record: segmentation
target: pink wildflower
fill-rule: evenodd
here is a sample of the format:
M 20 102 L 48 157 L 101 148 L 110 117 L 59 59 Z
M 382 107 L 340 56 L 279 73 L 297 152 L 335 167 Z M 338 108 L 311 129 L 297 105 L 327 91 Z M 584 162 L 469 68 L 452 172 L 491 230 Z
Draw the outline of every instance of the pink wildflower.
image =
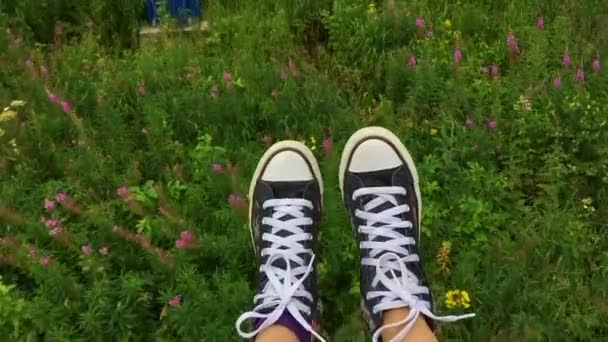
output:
M 186 249 L 190 248 L 195 247 L 196 243 L 196 241 L 193 232 L 189 230 L 185 230 L 180 233 L 180 237 L 175 243 L 176 248 L 181 249 Z
M 454 59 L 457 64 L 461 64 L 460 63 L 462 59 L 462 53 L 460 49 L 458 48 L 457 47 L 454 51 Z
M 599 58 L 595 58 L 592 62 L 592 68 L 593 70 L 596 74 L 599 73 L 600 69 L 600 62 Z
M 224 75 L 223 75 L 225 82 L 232 82 L 232 77 L 230 72 L 226 71 L 224 71 Z
M 493 64 L 491 68 L 491 74 L 493 77 L 497 77 L 499 74 L 499 70 L 497 65 L 495 64 Z
M 224 79 L 226 83 L 226 88 L 228 89 L 232 89 L 233 85 L 233 82 L 231 73 L 227 71 L 224 71 Z
M 245 207 L 245 203 L 244 199 L 240 196 L 236 194 L 230 194 L 228 200 L 229 204 L 235 208 L 240 209 L 241 209 Z
M 418 16 L 415 21 L 416 27 L 420 29 L 424 28 L 425 24 L 425 21 L 423 17 L 419 16 Z
M 490 119 L 489 121 L 488 119 L 487 126 L 488 128 L 493 129 L 497 126 L 497 121 L 494 119 Z
M 433 31 L 428 31 L 427 33 L 427 37 L 429 38 L 433 38 L 434 34 Z
M 51 263 L 52 259 L 51 256 L 44 256 L 39 259 L 39 263 L 43 266 L 47 266 Z
M 538 28 L 538 29 L 543 30 L 544 28 L 544 18 L 541 16 L 540 16 L 537 18 L 536 25 Z
M 333 149 L 333 142 L 330 136 L 329 138 L 324 139 L 322 143 L 323 149 L 325 154 L 328 155 L 332 153 Z
M 474 126 L 474 122 L 471 118 L 467 116 L 466 120 L 465 121 L 465 126 L 470 129 L 472 129 Z
M 180 295 L 176 295 L 170 299 L 168 303 L 169 305 L 174 307 L 179 306 L 181 306 L 182 298 L 182 296 Z
M 109 254 L 109 250 L 107 246 L 104 246 L 99 249 L 99 253 L 105 256 L 107 256 Z
M 72 108 L 70 104 L 66 101 L 61 101 L 60 103 L 64 112 L 68 113 L 72 111 Z
M 93 251 L 92 247 L 88 244 L 86 245 L 81 246 L 81 251 L 86 255 L 90 255 Z
M 62 228 L 60 227 L 56 227 L 49 231 L 49 236 L 55 237 L 56 236 L 62 233 Z
M 517 38 L 514 35 L 511 29 L 509 29 L 509 33 L 507 39 L 507 43 L 513 55 L 519 55 L 520 53 L 520 49 L 519 47 Z
M 187 247 L 188 243 L 182 239 L 177 239 L 175 243 L 176 248 L 181 249 L 185 249 Z
M 509 30 L 509 33 L 507 39 L 507 43 L 510 48 L 511 48 L 516 45 L 516 40 L 514 35 L 512 31 L 513 30 Z
M 212 165 L 212 171 L 216 173 L 222 173 L 223 171 L 223 166 L 220 164 L 216 163 Z
M 560 76 L 556 76 L 554 80 L 553 79 L 553 84 L 554 88 L 559 89 L 561 86 L 561 78 Z
M 562 64 L 564 68 L 568 68 L 571 62 L 568 50 L 566 48 L 566 50 L 562 58 Z
M 41 66 L 40 67 L 40 74 L 44 77 L 48 76 L 48 74 L 49 72 L 47 67 L 43 65 Z
M 64 202 L 67 198 L 67 194 L 65 190 L 56 194 L 55 199 L 58 203 L 60 203 Z
M 55 205 L 55 202 L 46 198 L 44 200 L 44 209 L 46 210 L 50 210 L 54 209 Z
M 144 82 L 141 82 L 138 86 L 138 91 L 139 95 L 143 96 L 144 95 L 146 94 L 146 86 Z
M 47 95 L 48 96 L 48 100 L 52 103 L 58 103 L 60 100 L 58 96 L 56 94 L 52 93 L 49 92 Z
M 413 55 L 412 54 L 409 58 L 409 62 L 408 63 L 411 67 L 415 67 L 417 65 L 417 61 L 415 56 Z
M 580 83 L 584 83 L 585 79 L 584 74 L 584 72 L 582 68 L 578 68 L 576 72 L 576 80 Z
M 29 68 L 33 68 L 34 64 L 34 63 L 31 59 L 27 59 L 25 62 L 26 66 Z
M 489 73 L 489 68 L 487 67 L 483 67 L 482 69 L 482 73 L 486 75 L 490 74 Z
M 191 242 L 194 236 L 192 231 L 188 230 L 185 231 L 182 231 L 180 234 L 180 239 L 185 241 L 186 242 Z
M 123 198 L 127 198 L 129 196 L 130 192 L 125 186 L 121 186 L 123 187 L 118 188 L 117 193 L 119 197 Z
M 44 219 L 44 224 L 47 228 L 52 229 L 60 226 L 60 224 L 59 220 L 53 219 L 46 219 L 45 221 Z

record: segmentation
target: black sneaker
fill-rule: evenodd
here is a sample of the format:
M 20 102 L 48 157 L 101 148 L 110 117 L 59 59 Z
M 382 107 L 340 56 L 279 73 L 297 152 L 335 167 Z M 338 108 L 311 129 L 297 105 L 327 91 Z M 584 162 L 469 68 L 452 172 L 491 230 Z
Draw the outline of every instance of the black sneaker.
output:
M 394 340 L 401 341 L 411 329 L 420 314 L 424 315 L 430 328 L 434 330 L 434 320 L 452 321 L 473 315 L 437 317 L 432 313 L 433 299 L 425 276 L 419 251 L 420 236 L 421 199 L 416 168 L 410 155 L 399 139 L 392 132 L 380 127 L 369 127 L 357 131 L 348 141 L 342 154 L 339 178 L 343 199 L 351 220 L 354 234 L 359 244 L 360 258 L 360 281 L 363 311 L 372 331 L 374 341 L 381 340 L 381 334 L 388 327 L 406 325 Z M 410 308 L 410 314 L 401 322 L 388 326 L 383 326 L 383 312 L 387 310 L 406 307 Z
M 252 338 L 264 329 L 274 324 L 282 324 L 290 327 L 290 323 L 285 323 L 285 314 L 290 313 L 289 322 L 297 321 L 299 327 L 304 329 L 319 339 L 323 340 L 315 330 L 318 313 L 318 297 L 316 281 L 316 266 L 314 248 L 317 238 L 322 211 L 323 187 L 318 165 L 311 151 L 302 143 L 295 141 L 281 141 L 270 147 L 259 161 L 250 186 L 249 197 L 249 220 L 252 239 L 259 263 L 259 283 L 252 311 L 242 314 L 236 322 L 238 333 L 245 338 Z M 250 332 L 244 332 L 240 329 L 243 322 L 250 319 L 254 319 L 254 329 Z

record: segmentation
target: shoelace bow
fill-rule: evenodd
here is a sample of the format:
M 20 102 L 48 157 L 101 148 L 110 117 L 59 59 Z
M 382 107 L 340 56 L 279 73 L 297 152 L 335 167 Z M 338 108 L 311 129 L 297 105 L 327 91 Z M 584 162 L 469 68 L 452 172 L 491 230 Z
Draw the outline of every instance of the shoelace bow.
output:
M 315 256 L 312 250 L 305 248 L 301 242 L 314 239 L 312 234 L 306 232 L 300 227 L 313 224 L 312 218 L 304 216 L 304 208 L 313 209 L 313 205 L 310 201 L 303 199 L 271 199 L 263 203 L 263 209 L 273 208 L 272 217 L 263 217 L 262 224 L 271 226 L 271 232 L 262 234 L 262 240 L 270 242 L 270 246 L 261 250 L 262 257 L 269 256 L 266 263 L 260 265 L 260 272 L 264 272 L 269 281 L 262 292 L 254 297 L 254 302 L 261 301 L 254 309 L 241 315 L 236 322 L 236 328 L 240 336 L 244 338 L 251 338 L 255 336 L 261 331 L 277 322 L 286 309 L 298 323 L 321 341 L 326 342 L 311 326 L 301 314 L 310 315 L 312 309 L 297 298 L 302 296 L 312 302 L 314 297 L 302 287 L 303 283 L 308 276 L 312 272 Z M 250 319 L 263 319 L 263 323 L 256 329 L 250 332 L 241 331 L 241 324 Z M 273 262 L 282 257 L 286 267 L 285 269 L 274 266 Z M 311 261 L 306 265 L 304 259 L 298 254 L 311 254 Z M 282 237 L 276 234 L 281 231 L 290 233 Z M 297 267 L 291 268 L 291 262 L 296 263 Z M 272 310 L 267 313 L 262 313 L 268 309 Z M 284 218 L 291 215 L 291 219 Z
M 376 274 L 372 282 L 372 288 L 376 287 L 380 282 L 388 291 L 368 291 L 367 300 L 380 298 L 379 302 L 372 309 L 375 314 L 392 309 L 408 307 L 410 312 L 402 321 L 382 326 L 373 334 L 373 341 L 378 341 L 384 330 L 402 325 L 406 325 L 390 342 L 402 341 L 411 330 L 417 319 L 422 314 L 437 321 L 451 322 L 476 316 L 473 314 L 467 314 L 459 316 L 436 316 L 431 311 L 430 303 L 420 299 L 418 295 L 429 294 L 428 287 L 418 286 L 419 278 L 406 267 L 406 262 L 418 262 L 421 258 L 416 254 L 410 254 L 406 247 L 416 243 L 416 239 L 399 234 L 398 229 L 412 229 L 412 222 L 404 220 L 398 216 L 411 210 L 407 204 L 399 204 L 395 195 L 406 195 L 406 188 L 392 186 L 390 187 L 375 187 L 361 188 L 353 192 L 353 201 L 362 196 L 370 195 L 374 198 L 363 205 L 363 210 L 356 209 L 355 215 L 367 223 L 358 227 L 360 233 L 368 238 L 360 242 L 360 248 L 370 250 L 369 257 L 362 259 L 362 264 L 376 267 Z M 377 212 L 371 211 L 387 203 L 393 204 L 390 208 Z M 377 241 L 376 237 L 383 237 L 383 240 Z M 396 272 L 400 272 L 400 278 Z

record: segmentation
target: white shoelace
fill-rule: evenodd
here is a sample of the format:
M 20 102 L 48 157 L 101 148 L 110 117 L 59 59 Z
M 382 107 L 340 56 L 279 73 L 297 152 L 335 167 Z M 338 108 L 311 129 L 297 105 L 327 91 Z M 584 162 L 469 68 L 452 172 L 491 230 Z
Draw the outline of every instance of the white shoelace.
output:
M 312 218 L 304 216 L 304 208 L 314 209 L 312 202 L 304 199 L 273 199 L 263 202 L 263 209 L 274 208 L 272 217 L 263 217 L 262 224 L 271 226 L 271 232 L 262 234 L 262 239 L 271 243 L 269 247 L 262 249 L 261 256 L 269 256 L 265 264 L 260 265 L 260 271 L 266 274 L 268 281 L 263 291 L 254 297 L 254 303 L 261 299 L 261 303 L 252 310 L 241 315 L 236 322 L 236 328 L 240 336 L 244 338 L 251 338 L 255 336 L 261 331 L 277 322 L 286 309 L 298 323 L 321 341 L 326 342 L 311 326 L 301 314 L 310 315 L 312 309 L 296 297 L 304 297 L 312 302 L 313 298 L 311 294 L 303 288 L 302 284 L 313 269 L 315 256 L 312 250 L 304 248 L 301 242 L 314 239 L 312 234 L 306 232 L 300 227 L 313 224 Z M 250 332 L 241 331 L 241 324 L 250 319 L 264 319 L 263 323 L 256 329 Z M 286 269 L 279 268 L 271 264 L 279 258 L 283 258 L 286 265 Z M 306 266 L 304 259 L 297 254 L 311 254 L 311 261 Z M 282 237 L 276 234 L 280 231 L 286 231 L 292 234 Z M 292 269 L 290 260 L 299 266 Z M 272 308 L 269 313 L 265 314 L 260 312 Z M 286 216 L 294 217 L 287 220 L 280 220 Z
M 375 197 L 363 205 L 363 210 L 356 209 L 355 216 L 366 221 L 366 225 L 358 226 L 359 232 L 366 237 L 360 244 L 360 248 L 371 250 L 368 257 L 362 259 L 362 265 L 376 266 L 376 274 L 372 282 L 372 287 L 376 287 L 380 282 L 389 291 L 368 291 L 366 300 L 381 299 L 372 309 L 375 314 L 392 309 L 408 307 L 410 311 L 406 318 L 401 321 L 380 327 L 373 335 L 373 341 L 377 341 L 384 330 L 405 324 L 405 326 L 390 342 L 402 341 L 411 330 L 420 314 L 438 321 L 451 322 L 476 316 L 473 314 L 467 314 L 459 316 L 435 316 L 431 311 L 430 303 L 421 299 L 416 295 L 429 294 L 428 287 L 418 286 L 419 280 L 416 275 L 406 268 L 406 262 L 416 262 L 420 260 L 418 254 L 410 254 L 405 246 L 416 244 L 415 239 L 401 234 L 397 229 L 404 228 L 409 229 L 413 227 L 412 223 L 395 216 L 411 211 L 407 204 L 399 205 L 394 195 L 406 195 L 406 188 L 393 186 L 389 187 L 375 187 L 361 188 L 353 192 L 353 201 L 362 196 L 371 195 Z M 388 209 L 375 213 L 372 210 L 388 202 L 394 205 Z M 373 241 L 378 237 L 385 237 L 380 241 Z M 401 277 L 397 277 L 396 271 L 401 273 Z M 388 272 L 392 277 L 387 276 Z

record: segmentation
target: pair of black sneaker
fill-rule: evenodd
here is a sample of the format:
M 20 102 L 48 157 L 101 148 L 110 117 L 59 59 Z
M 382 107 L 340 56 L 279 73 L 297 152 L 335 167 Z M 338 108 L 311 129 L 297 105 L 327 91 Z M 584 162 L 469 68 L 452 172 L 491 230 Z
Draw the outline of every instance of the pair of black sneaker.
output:
M 415 165 L 407 149 L 393 133 L 381 127 L 366 127 L 353 134 L 346 144 L 341 159 L 339 179 L 343 200 L 349 214 L 354 235 L 359 245 L 362 306 L 375 341 L 380 340 L 382 331 L 393 326 L 404 326 L 394 340 L 402 340 L 411 329 L 419 316 L 423 315 L 433 330 L 435 320 L 452 321 L 472 315 L 437 317 L 432 313 L 433 299 L 425 277 L 419 251 L 420 239 L 421 198 Z M 237 322 L 237 330 L 242 337 L 250 338 L 277 322 L 286 312 L 302 327 L 318 339 L 324 341 L 315 329 L 318 316 L 318 293 L 316 282 L 315 244 L 322 215 L 323 184 L 318 165 L 312 153 L 304 144 L 294 141 L 281 141 L 269 148 L 259 162 L 252 180 L 249 193 L 250 203 L 249 217 L 251 233 L 259 264 L 259 284 L 253 310 L 242 315 Z M 383 311 L 408 307 L 410 313 L 403 321 L 383 326 Z M 255 319 L 255 329 L 248 333 L 241 331 L 241 325 L 248 319 Z

